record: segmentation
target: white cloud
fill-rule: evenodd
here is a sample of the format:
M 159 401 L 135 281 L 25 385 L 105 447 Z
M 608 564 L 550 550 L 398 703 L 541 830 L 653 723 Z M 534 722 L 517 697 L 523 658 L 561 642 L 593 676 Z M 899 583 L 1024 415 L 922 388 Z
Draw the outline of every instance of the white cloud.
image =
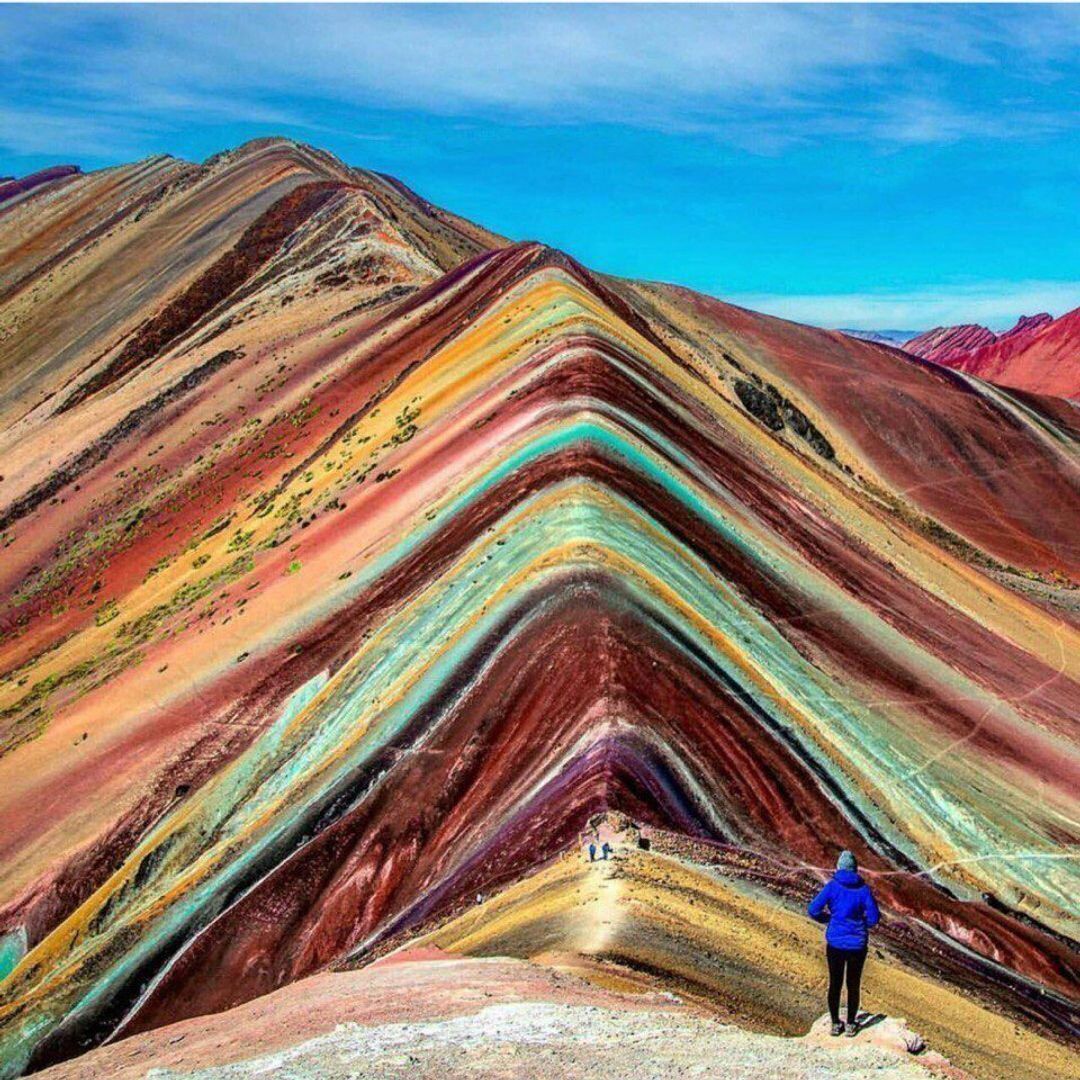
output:
M 1013 325 L 1019 316 L 1047 311 L 1056 316 L 1080 305 L 1080 281 L 1027 281 L 1023 282 L 981 282 L 977 284 L 945 284 L 901 291 L 870 291 L 865 293 L 784 295 L 753 293 L 727 295 L 722 298 L 735 304 L 795 321 L 829 328 L 922 330 L 943 325 L 978 323 L 999 331 Z
M 985 112 L 962 108 L 950 102 L 925 97 L 900 95 L 883 102 L 878 108 L 882 139 L 904 145 L 935 144 L 950 143 L 969 138 L 997 139 L 1029 138 L 1055 134 L 1076 125 L 1076 117 L 1066 111 L 1057 112 L 1020 105 L 994 112 Z
M 318 113 L 303 101 L 416 109 L 443 116 L 491 116 L 520 123 L 602 121 L 713 135 L 742 147 L 774 152 L 788 144 L 825 136 L 904 145 L 1037 134 L 1076 115 L 1064 100 L 1061 115 L 1047 118 L 1022 101 L 1008 108 L 960 108 L 936 73 L 946 67 L 991 68 L 1048 77 L 1080 44 L 1080 18 L 1053 6 L 1016 9 L 865 6 L 576 6 L 564 5 L 313 6 L 293 5 L 66 7 L 0 9 L 0 66 L 22 109 L 63 107 L 74 120 L 113 111 L 130 124 L 169 127 L 198 117 L 275 115 L 271 101 L 290 100 L 299 127 Z M 0 112 L 0 143 L 24 153 L 31 142 L 11 105 Z

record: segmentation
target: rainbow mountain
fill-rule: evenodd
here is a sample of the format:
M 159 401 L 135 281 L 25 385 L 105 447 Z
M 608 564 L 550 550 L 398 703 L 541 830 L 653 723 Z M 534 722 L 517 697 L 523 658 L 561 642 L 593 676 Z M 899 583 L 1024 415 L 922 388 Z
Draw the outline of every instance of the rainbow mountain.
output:
M 854 850 L 885 911 L 871 976 L 951 1058 L 982 1076 L 1070 1076 L 1068 1042 L 1080 1033 L 1077 939 L 1080 669 L 1080 418 L 1075 403 L 995 386 L 880 345 L 763 316 L 677 287 L 603 277 L 540 243 L 512 243 L 428 203 L 398 182 L 286 140 L 261 140 L 196 165 L 165 157 L 96 173 L 65 172 L 0 201 L 0 868 L 0 1061 L 8 1078 L 189 1018 L 221 1012 L 321 972 L 359 968 L 395 949 L 427 945 L 467 956 L 509 956 L 674 991 L 755 1030 L 798 1034 L 821 1012 L 816 931 L 800 914 L 843 847 Z M 600 821 L 627 843 L 617 899 L 602 932 L 579 916 L 593 889 L 579 846 Z

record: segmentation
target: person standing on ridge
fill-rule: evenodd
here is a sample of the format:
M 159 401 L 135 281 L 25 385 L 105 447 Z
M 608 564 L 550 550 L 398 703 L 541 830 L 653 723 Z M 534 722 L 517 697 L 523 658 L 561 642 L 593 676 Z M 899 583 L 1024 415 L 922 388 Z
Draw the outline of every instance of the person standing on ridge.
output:
M 857 872 L 857 862 L 852 852 L 845 850 L 839 855 L 835 875 L 808 904 L 808 914 L 817 921 L 826 924 L 826 951 L 829 974 L 828 1005 L 832 1023 L 831 1035 L 856 1036 L 861 977 L 867 953 L 869 929 L 877 925 L 880 917 L 872 892 Z M 839 1013 L 841 989 L 846 974 L 847 990 L 847 1023 L 841 1023 Z

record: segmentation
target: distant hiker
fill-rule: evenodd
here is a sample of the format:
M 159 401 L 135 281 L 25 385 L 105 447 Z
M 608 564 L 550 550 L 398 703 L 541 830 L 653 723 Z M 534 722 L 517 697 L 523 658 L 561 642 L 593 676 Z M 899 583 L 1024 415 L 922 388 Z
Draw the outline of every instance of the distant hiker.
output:
M 601 851 L 603 860 L 608 860 L 609 856 L 612 852 L 612 848 L 610 844 L 605 841 L 602 846 Z
M 596 862 L 596 852 L 597 848 L 595 842 L 590 842 L 588 848 L 589 854 L 589 858 L 590 862 Z
M 839 855 L 835 875 L 808 904 L 808 914 L 817 921 L 826 924 L 827 960 L 829 974 L 828 1005 L 832 1023 L 831 1035 L 856 1036 L 861 976 L 867 953 L 868 930 L 879 923 L 879 912 L 870 888 L 858 874 L 855 856 L 846 850 Z M 847 1020 L 846 1029 L 839 1016 L 841 988 L 846 972 L 847 992 Z

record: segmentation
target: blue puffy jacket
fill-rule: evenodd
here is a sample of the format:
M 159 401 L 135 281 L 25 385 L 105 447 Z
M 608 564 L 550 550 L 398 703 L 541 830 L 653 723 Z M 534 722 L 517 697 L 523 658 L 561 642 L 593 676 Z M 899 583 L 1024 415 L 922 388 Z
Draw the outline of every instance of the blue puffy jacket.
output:
M 858 950 L 867 947 L 868 930 L 879 923 L 879 912 L 870 889 L 856 872 L 840 868 L 808 905 L 808 914 L 820 923 L 827 921 L 826 940 L 828 944 L 841 949 Z

